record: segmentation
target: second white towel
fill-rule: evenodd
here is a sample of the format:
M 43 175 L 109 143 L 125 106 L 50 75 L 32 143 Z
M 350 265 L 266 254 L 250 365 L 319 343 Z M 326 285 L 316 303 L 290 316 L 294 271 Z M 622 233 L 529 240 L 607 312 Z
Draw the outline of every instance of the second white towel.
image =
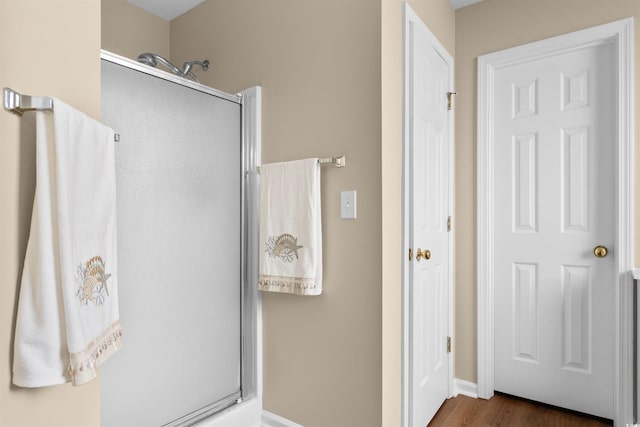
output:
M 321 214 L 320 169 L 317 158 L 262 165 L 260 170 L 261 186 L 260 247 L 260 261 L 258 285 L 260 290 L 305 295 L 320 295 L 322 291 L 322 237 Z

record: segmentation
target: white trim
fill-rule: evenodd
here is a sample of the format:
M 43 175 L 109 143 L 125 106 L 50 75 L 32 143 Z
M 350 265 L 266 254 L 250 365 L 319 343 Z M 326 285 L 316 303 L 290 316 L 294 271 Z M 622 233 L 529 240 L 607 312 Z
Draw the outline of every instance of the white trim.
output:
M 410 134 L 409 129 L 409 116 L 410 103 L 408 85 L 411 80 L 409 60 L 412 43 L 410 18 L 411 10 L 406 2 L 403 11 L 403 105 L 403 131 L 402 200 L 403 217 L 402 232 L 402 251 L 401 255 L 402 275 L 402 351 L 401 404 L 401 427 L 409 427 L 410 418 L 409 389 L 410 385 L 409 372 L 410 346 L 409 313 L 410 301 L 409 294 L 410 264 L 406 257 L 411 240 L 410 235 L 410 186 L 409 179 L 410 161 L 409 157 L 410 153 L 408 139 Z
M 452 56 L 405 1 L 404 5 L 403 42 L 403 166 L 402 170 L 403 196 L 403 237 L 401 258 L 402 268 L 402 378 L 401 401 L 401 426 L 409 427 L 411 402 L 409 362 L 410 356 L 410 309 L 409 271 L 410 265 L 407 256 L 411 241 L 410 236 L 410 187 L 408 170 L 410 170 L 410 143 L 408 139 L 410 135 L 409 119 L 410 101 L 408 85 L 411 80 L 409 63 L 412 35 L 412 27 L 417 23 L 424 26 L 429 36 L 431 44 L 449 66 L 449 81 L 451 86 L 449 90 L 454 91 L 454 60 Z M 454 317 L 453 286 L 453 274 L 454 268 L 453 247 L 455 227 L 452 227 L 449 237 L 449 315 L 447 328 L 448 336 L 452 337 L 452 351 L 448 354 L 449 360 L 449 375 L 448 397 L 453 397 L 455 388 L 453 368 L 454 369 L 455 342 L 453 334 Z M 449 193 L 449 213 L 453 215 L 454 154 L 454 115 L 451 110 L 449 117 L 449 170 L 450 174 L 449 179 L 450 184 Z
M 259 399 L 255 398 L 252 398 L 238 404 L 236 404 L 210 417 L 203 420 L 196 425 L 199 427 L 226 427 L 231 426 L 254 427 L 260 426 L 260 419 L 261 409 Z
M 474 383 L 460 379 L 456 378 L 455 381 L 455 396 L 462 395 L 473 398 L 478 398 L 478 387 L 477 383 Z
M 448 398 L 453 397 L 455 389 L 455 378 L 454 367 L 455 363 L 456 341 L 454 336 L 455 314 L 454 294 L 455 292 L 454 275 L 455 267 L 454 246 L 456 229 L 454 212 L 455 184 L 455 116 L 454 112 L 455 102 L 455 97 L 451 95 L 454 99 L 450 101 L 453 106 L 449 112 L 449 215 L 451 219 L 448 244 L 449 250 L 449 307 L 448 312 L 449 316 L 447 329 L 448 335 L 451 339 L 451 350 L 449 354 L 449 389 Z M 449 80 L 450 86 L 448 90 L 455 93 L 455 61 L 452 55 L 439 43 L 437 39 L 433 36 L 441 55 L 445 58 L 449 66 Z
M 303 427 L 302 425 L 275 414 L 265 410 L 262 410 L 262 427 Z
M 615 43 L 618 54 L 618 126 L 616 224 L 614 251 L 617 260 L 615 276 L 619 286 L 615 286 L 615 301 L 618 315 L 615 319 L 614 334 L 614 424 L 620 426 L 633 423 L 633 405 L 632 322 L 631 271 L 633 256 L 633 93 L 633 17 L 607 24 L 478 57 L 478 138 L 477 158 L 478 178 L 477 199 L 478 207 L 477 218 L 477 255 L 478 367 L 478 395 L 482 398 L 491 398 L 494 389 L 493 338 L 493 232 L 494 169 L 493 134 L 494 76 L 495 70 L 512 65 L 555 55 L 584 47 L 607 42 Z
M 615 414 L 614 423 L 619 426 L 632 423 L 634 418 L 633 388 L 634 384 L 633 371 L 633 360 L 634 350 L 632 345 L 635 341 L 633 334 L 633 294 L 632 290 L 633 280 L 628 272 L 633 269 L 634 255 L 634 206 L 633 202 L 634 120 L 634 57 L 633 34 L 634 22 L 632 18 L 617 22 L 620 27 L 617 32 L 618 64 L 618 110 L 619 114 L 618 129 L 618 154 L 616 242 L 617 265 L 616 277 L 619 281 L 614 300 L 620 311 L 616 322 L 614 342 L 614 390 Z
M 488 399 L 493 396 L 493 330 L 494 326 L 493 309 L 493 272 L 491 268 L 493 264 L 493 222 L 494 214 L 493 209 L 494 191 L 494 145 L 488 142 L 493 140 L 493 127 L 489 124 L 494 122 L 493 112 L 494 74 L 494 68 L 488 65 L 486 57 L 479 57 L 477 67 L 478 76 L 477 135 L 477 251 L 477 356 L 478 397 Z

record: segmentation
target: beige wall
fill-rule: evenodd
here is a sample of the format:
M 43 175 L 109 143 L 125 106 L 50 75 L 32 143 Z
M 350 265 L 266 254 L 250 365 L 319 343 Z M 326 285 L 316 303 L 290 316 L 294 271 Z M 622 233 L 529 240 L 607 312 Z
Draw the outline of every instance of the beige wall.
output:
M 591 0 L 486 0 L 456 11 L 456 78 L 458 95 L 456 102 L 456 248 L 455 256 L 456 270 L 456 377 L 475 382 L 477 377 L 476 338 L 476 190 L 476 57 L 480 55 L 503 49 L 628 17 L 636 18 L 635 39 L 636 55 L 635 66 L 636 72 L 635 87 L 640 88 L 638 74 L 640 67 L 638 50 L 640 46 L 640 32 L 637 27 L 640 16 L 640 6 L 637 0 L 617 0 L 613 1 Z M 640 261 L 640 246 L 636 238 L 636 262 Z M 640 193 L 640 183 L 636 174 L 636 201 Z M 636 230 L 640 223 L 640 209 L 636 209 Z M 640 165 L 640 149 L 636 148 L 636 165 Z M 636 108 L 636 124 L 640 123 L 640 109 Z M 636 106 L 638 106 L 638 97 L 636 92 Z
M 253 85 L 263 86 L 263 163 L 312 157 L 346 154 L 347 167 L 343 169 L 324 168 L 322 175 L 322 204 L 324 272 L 323 296 L 306 297 L 263 293 L 264 351 L 264 408 L 308 427 L 381 426 L 381 188 L 380 165 L 380 2 L 372 0 L 259 0 L 211 0 L 171 22 L 171 59 L 178 64 L 189 58 L 209 58 L 211 70 L 197 73 L 205 84 L 233 93 Z M 342 190 L 357 190 L 358 216 L 357 220 L 340 220 L 339 199 Z
M 146 52 L 156 53 L 168 59 L 170 58 L 169 39 L 170 23 L 163 19 L 131 4 L 124 0 L 102 0 L 102 48 L 109 51 L 135 60 L 139 54 Z
M 402 274 L 401 265 L 402 239 L 402 171 L 403 101 L 403 0 L 381 0 L 382 12 L 382 40 L 381 44 L 382 60 L 382 100 L 381 104 L 382 118 L 382 221 L 383 225 L 382 244 L 382 254 L 383 258 L 382 271 L 383 287 L 382 291 L 383 341 L 382 353 L 383 361 L 382 372 L 383 394 L 383 426 L 399 426 L 401 418 L 401 399 L 402 297 Z M 449 52 L 453 57 L 455 46 L 455 14 L 447 0 L 409 0 L 410 5 L 431 31 Z
M 35 146 L 34 113 L 27 113 L 22 118 L 0 109 L 0 338 L 2 351 L 0 355 L 0 427 L 72 427 L 99 426 L 99 379 L 79 388 L 68 385 L 36 389 L 22 389 L 11 386 L 11 371 L 13 348 L 13 335 L 22 262 L 27 242 L 35 184 Z M 100 117 L 100 75 L 99 60 L 100 38 L 100 2 L 96 0 L 28 0 L 20 1 L 0 0 L 0 87 L 8 86 L 25 94 L 56 96 L 96 118 Z
M 99 118 L 99 47 L 133 58 L 143 51 L 154 51 L 179 63 L 187 59 L 210 59 L 213 65 L 208 73 L 198 72 L 204 83 L 232 93 L 257 83 L 264 87 L 264 162 L 346 153 L 348 168 L 323 171 L 323 200 L 325 292 L 320 298 L 264 294 L 265 408 L 308 426 L 397 425 L 400 415 L 401 277 L 398 250 L 401 246 L 402 61 L 402 4 L 400 0 L 329 0 L 324 2 L 272 0 L 210 0 L 169 24 L 120 0 L 103 0 L 102 46 L 100 40 L 100 4 L 97 0 L 21 1 L 0 0 L 0 59 L 0 84 L 26 93 L 54 95 Z M 457 89 L 460 94 L 456 101 L 456 377 L 476 382 L 475 196 L 475 59 L 478 55 L 630 16 L 640 19 L 637 0 L 486 0 L 453 13 L 446 0 L 414 0 L 409 3 L 448 50 L 455 55 Z M 99 381 L 77 388 L 63 386 L 31 391 L 10 387 L 12 344 L 20 269 L 26 245 L 35 180 L 33 116 L 28 114 L 21 118 L 0 110 L 0 227 L 1 337 L 5 341 L 0 396 L 0 426 L 90 426 L 99 424 Z M 339 220 L 339 192 L 354 189 L 358 191 L 359 218 L 354 221 Z M 48 31 L 25 31 L 23 22 Z M 640 31 L 636 28 L 636 51 L 640 46 Z M 636 149 L 636 164 L 640 164 L 640 149 Z M 636 199 L 640 194 L 640 183 L 636 181 Z M 636 213 L 636 227 L 640 227 L 640 215 Z M 640 248 L 636 248 L 636 260 L 640 262 Z M 35 57 L 41 66 L 32 66 Z

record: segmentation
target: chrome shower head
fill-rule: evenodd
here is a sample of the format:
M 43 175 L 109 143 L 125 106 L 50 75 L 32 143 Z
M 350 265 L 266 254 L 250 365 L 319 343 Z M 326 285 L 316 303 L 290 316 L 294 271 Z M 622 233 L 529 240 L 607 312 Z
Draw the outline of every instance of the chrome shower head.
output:
M 151 67 L 155 67 L 157 66 L 157 62 L 155 58 L 155 55 L 151 53 L 142 53 L 137 57 L 137 61 L 146 65 L 153 66 Z
M 182 77 L 185 77 L 182 73 L 179 68 L 163 57 L 157 54 L 151 53 L 143 53 L 137 57 L 138 62 L 154 67 L 157 67 L 158 62 L 168 69 L 173 73 Z
M 142 53 L 137 57 L 137 61 L 143 64 L 153 67 L 157 67 L 158 62 L 171 71 L 172 73 L 181 77 L 188 78 L 199 83 L 198 77 L 191 71 L 193 65 L 199 65 L 205 71 L 207 71 L 209 67 L 209 60 L 199 61 L 188 61 L 184 63 L 183 70 L 181 70 L 169 61 L 158 54 L 150 53 Z

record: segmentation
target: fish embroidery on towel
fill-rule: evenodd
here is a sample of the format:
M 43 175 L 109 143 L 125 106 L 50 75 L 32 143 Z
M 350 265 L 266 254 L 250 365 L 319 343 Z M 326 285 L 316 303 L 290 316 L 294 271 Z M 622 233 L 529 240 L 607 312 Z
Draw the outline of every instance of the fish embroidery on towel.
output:
M 109 294 L 107 284 L 107 280 L 112 275 L 105 272 L 105 264 L 103 260 L 100 256 L 95 256 L 84 264 L 79 264 L 77 268 L 75 280 L 76 280 L 76 295 L 82 305 L 88 305 L 90 301 L 96 306 L 100 306 L 104 304 L 106 298 Z
M 269 256 L 273 258 L 279 258 L 284 262 L 290 263 L 294 261 L 294 257 L 298 260 L 298 249 L 303 248 L 303 246 L 297 244 L 297 238 L 289 234 L 283 234 L 279 236 L 268 236 L 266 243 L 266 251 Z

